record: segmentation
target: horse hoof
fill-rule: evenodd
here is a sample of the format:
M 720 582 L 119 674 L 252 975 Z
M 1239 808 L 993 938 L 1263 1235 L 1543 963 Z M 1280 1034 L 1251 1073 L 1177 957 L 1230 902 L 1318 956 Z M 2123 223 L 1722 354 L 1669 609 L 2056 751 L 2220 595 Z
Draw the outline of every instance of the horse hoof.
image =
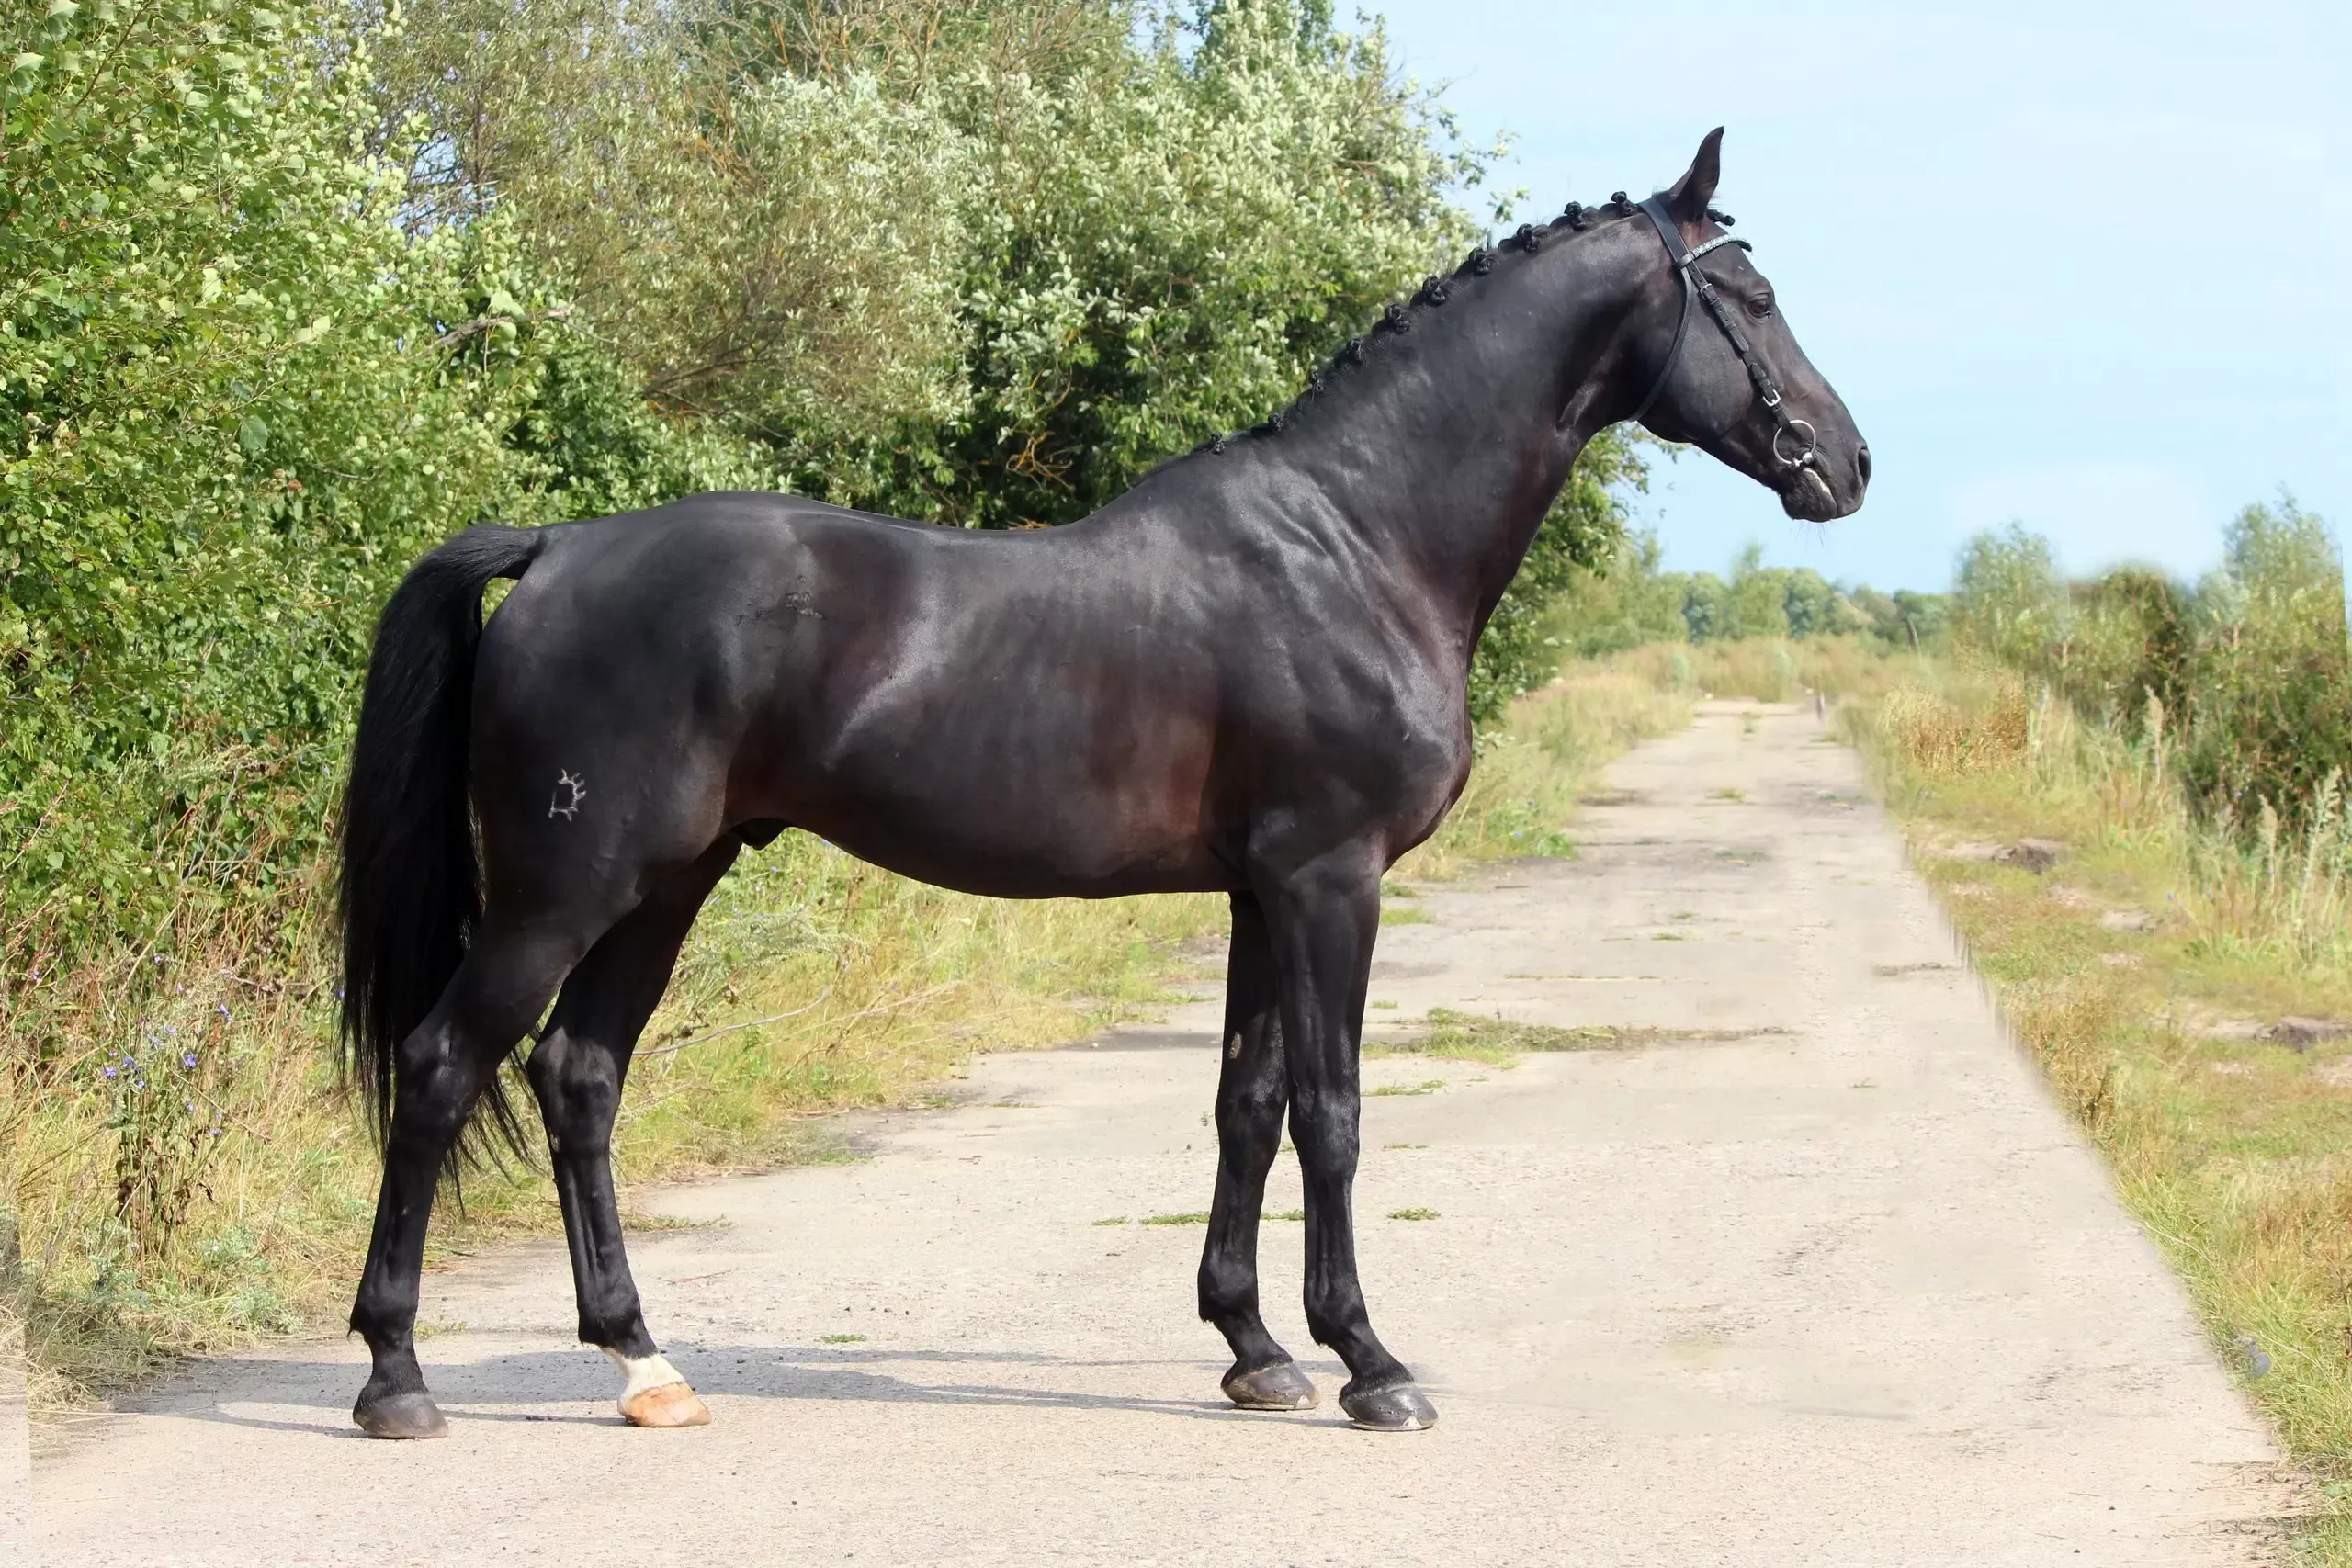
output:
M 377 1397 L 371 1400 L 364 1395 L 352 1412 L 355 1422 L 371 1438 L 406 1440 L 441 1438 L 448 1433 L 446 1420 L 429 1393 L 420 1391 Z
M 1388 1432 L 1419 1431 L 1434 1426 L 1438 1413 L 1414 1382 L 1408 1382 L 1368 1392 L 1357 1392 L 1351 1385 L 1340 1394 L 1340 1407 L 1354 1426 L 1363 1429 Z
M 710 1411 L 688 1384 L 682 1382 L 644 1389 L 619 1401 L 619 1412 L 633 1427 L 666 1429 L 709 1425 Z
M 1287 1361 L 1249 1371 L 1237 1371 L 1228 1374 L 1222 1386 L 1225 1393 L 1238 1408 L 1259 1411 L 1294 1411 L 1316 1409 L 1320 1400 L 1314 1383 L 1292 1362 Z

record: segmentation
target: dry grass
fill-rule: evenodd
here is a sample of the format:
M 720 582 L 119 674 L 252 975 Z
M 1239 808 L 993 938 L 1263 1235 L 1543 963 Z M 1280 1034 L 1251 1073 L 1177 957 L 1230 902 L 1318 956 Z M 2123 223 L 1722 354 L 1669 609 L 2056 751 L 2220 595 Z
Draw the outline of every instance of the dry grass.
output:
M 1691 697 L 1744 698 L 1777 703 L 1799 701 L 1816 692 L 1829 698 L 1875 696 L 1897 684 L 1921 662 L 1913 655 L 1891 657 L 1873 643 L 1858 636 L 1801 639 L 1761 638 L 1697 644 L 1660 643 L 1648 645 L 1597 661 L 1606 668 L 1634 676 L 1655 689 Z
M 2302 1525 L 2298 1547 L 2310 1562 L 2352 1563 L 2352 1039 L 2296 1049 L 2256 1033 L 2283 1015 L 2352 1016 L 2352 842 L 2339 790 L 2324 791 L 2291 841 L 2273 814 L 2248 832 L 2193 817 L 2168 761 L 2162 713 L 2143 715 L 2138 741 L 2034 693 L 2005 671 L 1932 667 L 1851 717 L 1913 834 L 1920 863 L 2016 1029 L 2042 1062 L 2056 1093 L 2109 1158 L 2124 1201 L 2177 1268 L 2215 1344 L 2315 1483 L 2316 1515 Z M 2063 840 L 2066 856 L 2045 874 L 1982 860 L 1979 847 L 2027 836 Z M 2270 1359 L 2256 1377 L 2247 1344 Z

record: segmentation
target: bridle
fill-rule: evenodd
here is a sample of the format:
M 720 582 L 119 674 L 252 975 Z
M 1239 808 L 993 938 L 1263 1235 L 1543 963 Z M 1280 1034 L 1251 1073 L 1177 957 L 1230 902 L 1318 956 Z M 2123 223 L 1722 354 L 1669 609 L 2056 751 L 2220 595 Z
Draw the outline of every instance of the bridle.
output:
M 1693 297 L 1702 301 L 1745 368 L 1760 399 L 1777 422 L 1770 449 L 1774 459 L 1786 467 L 1802 468 L 1813 465 L 1819 446 L 1811 423 L 1789 414 L 1776 382 L 1734 320 L 1717 289 L 1695 265 L 1702 257 L 1723 246 L 1735 245 L 1753 252 L 1747 241 L 1724 233 L 1689 249 L 1683 245 L 1679 225 L 1656 196 L 1638 204 L 1657 230 L 1683 288 L 1681 305 L 1671 346 L 1658 376 L 1632 418 L 1638 423 L 1657 401 L 1675 367 L 1687 333 Z M 1782 453 L 1784 437 L 1796 444 L 1793 457 Z

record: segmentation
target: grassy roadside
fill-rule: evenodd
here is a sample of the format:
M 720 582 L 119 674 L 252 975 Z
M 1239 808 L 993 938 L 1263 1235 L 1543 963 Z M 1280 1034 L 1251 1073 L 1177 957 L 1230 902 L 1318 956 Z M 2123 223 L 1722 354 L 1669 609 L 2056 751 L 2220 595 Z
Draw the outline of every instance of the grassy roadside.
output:
M 330 1072 L 333 980 L 315 924 L 327 868 L 317 866 L 270 903 L 224 898 L 194 878 L 174 918 L 148 944 L 74 967 L 19 993 L 7 1030 L 51 1044 L 39 1059 L 8 1055 L 18 1158 L 32 1396 L 40 1412 L 96 1403 L 186 1354 L 215 1352 L 339 1318 L 371 1216 L 377 1169 L 370 1138 Z M 967 897 L 906 882 L 797 834 L 743 860 L 712 897 L 639 1050 L 615 1142 L 626 1204 L 628 1186 L 831 1157 L 826 1112 L 919 1100 L 976 1052 L 1067 1041 L 1168 1002 L 1194 969 L 1183 944 L 1223 938 L 1225 901 L 1208 896 L 1018 904 Z M 1570 852 L 1563 824 L 1600 768 L 1636 740 L 1687 723 L 1690 699 L 1633 671 L 1582 666 L 1520 704 L 1486 737 L 1464 799 L 1440 833 L 1399 868 L 1404 876 L 1442 877 L 1495 857 Z M 551 1190 L 536 1170 L 477 1171 L 436 1215 L 433 1253 L 442 1258 L 512 1237 L 560 1232 Z
M 2177 1269 L 2213 1341 L 2312 1483 L 2308 1516 L 2296 1525 L 2301 1562 L 2352 1564 L 2352 1036 L 2313 1040 L 2290 1019 L 2352 1019 L 2352 833 L 2340 795 L 2321 795 L 2300 834 L 2258 822 L 2253 834 L 2232 834 L 2192 817 L 2170 761 L 2160 711 L 2143 716 L 2135 739 L 1996 669 L 1919 664 L 1878 701 L 1849 709 L 1850 723 L 1910 834 L 1915 855 L 2018 1035 L 2041 1060 L 2058 1096 L 2107 1156 L 2122 1200 Z M 1993 856 L 2027 837 L 2064 846 L 2045 870 Z

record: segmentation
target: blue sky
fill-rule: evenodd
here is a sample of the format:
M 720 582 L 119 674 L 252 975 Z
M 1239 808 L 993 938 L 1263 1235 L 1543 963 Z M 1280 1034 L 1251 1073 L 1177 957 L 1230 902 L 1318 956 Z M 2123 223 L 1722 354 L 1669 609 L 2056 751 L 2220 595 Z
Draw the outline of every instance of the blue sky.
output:
M 1875 481 L 1863 512 L 1826 529 L 1786 521 L 1769 494 L 1694 452 L 1660 466 L 1639 510 L 1677 569 L 1722 569 L 1746 541 L 1762 541 L 1769 560 L 1883 587 L 1942 588 L 1964 537 L 2016 519 L 2050 536 L 2071 571 L 2135 558 L 2190 575 L 2213 564 L 2226 518 L 2284 486 L 2344 531 L 2352 515 L 2352 162 L 2343 76 L 2352 62 L 2352 6 L 2308 3 L 1917 5 L 1702 0 L 1609 7 L 1532 0 L 1359 0 L 1385 17 L 1396 63 L 1442 96 L 1473 140 L 1510 132 L 1516 146 L 1493 184 L 1525 188 L 1524 217 L 1670 183 L 1710 126 L 1727 125 L 1720 206 L 1735 214 L 1809 355 L 1846 398 L 1874 453 Z

